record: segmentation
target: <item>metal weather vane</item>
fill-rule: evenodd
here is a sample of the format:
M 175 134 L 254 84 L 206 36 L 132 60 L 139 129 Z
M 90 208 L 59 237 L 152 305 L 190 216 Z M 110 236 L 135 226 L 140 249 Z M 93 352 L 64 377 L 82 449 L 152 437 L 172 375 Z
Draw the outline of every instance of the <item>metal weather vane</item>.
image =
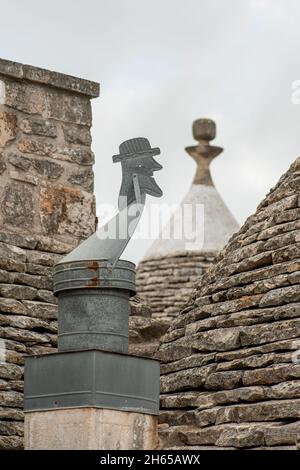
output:
M 102 226 L 91 236 L 68 255 L 62 259 L 61 263 L 67 263 L 86 260 L 84 261 L 99 259 L 106 260 L 111 267 L 115 266 L 133 234 L 140 220 L 145 204 L 146 194 L 156 197 L 161 197 L 162 193 L 153 176 L 154 172 L 163 168 L 153 157 L 161 153 L 159 148 L 151 148 L 148 139 L 139 137 L 131 139 L 124 142 L 119 146 L 119 154 L 113 156 L 113 163 L 121 162 L 122 170 L 122 179 L 118 202 L 118 206 L 119 212 L 108 222 Z

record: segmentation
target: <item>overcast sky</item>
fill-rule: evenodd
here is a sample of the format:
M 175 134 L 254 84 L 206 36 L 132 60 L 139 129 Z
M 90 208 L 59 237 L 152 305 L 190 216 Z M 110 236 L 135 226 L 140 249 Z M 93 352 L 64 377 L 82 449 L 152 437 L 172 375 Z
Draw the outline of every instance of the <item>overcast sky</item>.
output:
M 214 144 L 224 147 L 224 153 L 213 162 L 212 171 L 216 187 L 240 224 L 251 214 L 267 192 L 300 153 L 300 104 L 292 104 L 292 83 L 300 79 L 300 0 L 27 0 L 0 0 L 0 58 L 22 62 L 97 81 L 101 83 L 101 97 L 93 101 L 94 124 L 93 129 L 93 149 L 96 155 L 95 176 L 95 190 L 98 204 L 105 202 L 116 202 L 120 181 L 120 166 L 112 164 L 111 156 L 118 152 L 119 143 L 131 137 L 142 136 L 148 137 L 152 145 L 161 147 L 161 155 L 158 159 L 165 168 L 155 175 L 164 192 L 163 203 L 178 204 L 189 188 L 194 172 L 194 163 L 183 148 L 194 143 L 191 133 L 191 122 L 198 117 L 213 118 L 217 123 L 217 137 Z M 144 241 L 131 247 L 128 254 L 136 261 L 141 257 L 148 244 Z

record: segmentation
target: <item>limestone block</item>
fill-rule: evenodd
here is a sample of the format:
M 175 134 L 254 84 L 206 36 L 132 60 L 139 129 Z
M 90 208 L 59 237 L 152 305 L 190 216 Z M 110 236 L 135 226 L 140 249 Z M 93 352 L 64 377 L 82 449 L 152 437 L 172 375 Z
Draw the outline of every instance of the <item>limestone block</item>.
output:
M 40 215 L 42 227 L 47 234 L 60 233 L 60 234 L 67 233 L 81 237 L 85 237 L 91 234 L 95 230 L 94 207 L 94 197 L 90 194 L 83 191 L 78 188 L 47 184 L 41 188 L 40 197 Z
M 0 176 L 6 169 L 6 164 L 4 156 L 0 151 Z
M 34 225 L 34 219 L 37 207 L 35 205 L 34 190 L 24 183 L 11 182 L 5 186 L 2 204 L 3 222 L 15 226 L 30 228 Z
M 17 117 L 15 114 L 0 110 L 0 147 L 5 147 L 8 142 L 14 139 L 15 139 L 17 128 Z
M 57 126 L 55 121 L 46 120 L 37 118 L 25 118 L 20 122 L 19 126 L 23 133 L 28 134 L 32 134 L 42 136 L 53 137 L 57 137 Z
M 63 124 L 63 129 L 65 141 L 70 143 L 75 144 L 90 146 L 91 144 L 91 135 L 89 127 L 85 126 L 81 126 L 72 124 Z
M 30 412 L 25 412 L 25 449 L 30 450 L 124 450 L 140 450 L 155 449 L 157 444 L 157 416 L 106 409 L 87 408 L 66 409 Z

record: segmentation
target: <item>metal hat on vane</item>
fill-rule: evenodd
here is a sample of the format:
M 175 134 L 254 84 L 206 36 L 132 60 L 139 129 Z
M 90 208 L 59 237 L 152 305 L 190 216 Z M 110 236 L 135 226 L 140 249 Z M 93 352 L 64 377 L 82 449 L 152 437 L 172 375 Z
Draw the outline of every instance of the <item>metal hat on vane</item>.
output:
M 152 156 L 160 154 L 160 148 L 151 148 L 150 141 L 146 138 L 141 137 L 137 138 L 130 139 L 120 144 L 119 149 L 119 154 L 112 157 L 114 163 L 116 162 L 120 162 L 125 159 L 130 158 L 140 157 L 146 153 Z

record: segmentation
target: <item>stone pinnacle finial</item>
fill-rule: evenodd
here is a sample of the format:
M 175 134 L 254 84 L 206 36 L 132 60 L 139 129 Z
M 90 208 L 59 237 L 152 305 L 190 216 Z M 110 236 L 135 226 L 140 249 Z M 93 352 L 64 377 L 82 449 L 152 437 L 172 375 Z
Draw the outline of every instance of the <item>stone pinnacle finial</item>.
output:
M 197 167 L 195 176 L 193 182 L 194 185 L 206 185 L 213 186 L 213 182 L 211 176 L 209 166 L 212 160 L 224 150 L 221 147 L 211 146 L 209 142 L 215 138 L 216 134 L 216 125 L 214 121 L 209 119 L 198 119 L 193 122 L 193 137 L 198 141 L 198 145 L 194 146 L 186 147 L 187 153 L 196 161 Z

